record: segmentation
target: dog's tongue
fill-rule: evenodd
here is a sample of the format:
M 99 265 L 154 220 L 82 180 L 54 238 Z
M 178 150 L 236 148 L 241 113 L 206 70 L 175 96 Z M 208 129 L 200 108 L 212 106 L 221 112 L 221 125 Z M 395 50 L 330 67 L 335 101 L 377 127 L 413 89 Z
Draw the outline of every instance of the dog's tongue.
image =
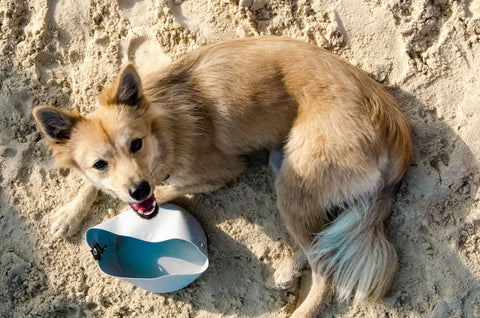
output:
M 140 216 L 145 217 L 153 217 L 154 211 L 155 210 L 157 206 L 155 198 L 153 194 L 150 197 L 143 201 L 142 202 L 130 204 L 131 206 Z

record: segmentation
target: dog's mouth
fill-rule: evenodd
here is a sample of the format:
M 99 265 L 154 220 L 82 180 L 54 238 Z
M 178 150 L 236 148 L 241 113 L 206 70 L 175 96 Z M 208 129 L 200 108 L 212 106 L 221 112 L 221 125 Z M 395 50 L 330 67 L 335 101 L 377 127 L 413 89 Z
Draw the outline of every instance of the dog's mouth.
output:
M 130 205 L 133 209 L 140 217 L 148 219 L 152 218 L 157 214 L 158 210 L 158 205 L 153 194 L 151 196 L 144 200 L 138 203 L 131 203 Z

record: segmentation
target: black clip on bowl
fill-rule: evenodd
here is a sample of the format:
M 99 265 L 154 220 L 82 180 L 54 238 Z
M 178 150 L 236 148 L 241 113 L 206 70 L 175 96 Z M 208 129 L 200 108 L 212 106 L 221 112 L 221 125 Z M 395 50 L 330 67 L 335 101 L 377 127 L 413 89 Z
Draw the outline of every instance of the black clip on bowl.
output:
M 102 248 L 97 242 L 95 242 L 93 248 L 91 250 L 92 256 L 93 254 L 94 259 L 98 261 L 101 260 L 101 255 L 102 255 L 104 251 L 107 246 L 106 245 Z

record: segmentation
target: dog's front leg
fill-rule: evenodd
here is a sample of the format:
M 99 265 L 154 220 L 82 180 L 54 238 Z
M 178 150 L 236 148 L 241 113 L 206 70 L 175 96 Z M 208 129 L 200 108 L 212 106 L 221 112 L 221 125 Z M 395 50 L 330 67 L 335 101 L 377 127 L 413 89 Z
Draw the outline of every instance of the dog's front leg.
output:
M 60 208 L 53 214 L 51 230 L 54 237 L 55 238 L 62 236 L 68 237 L 74 235 L 78 230 L 85 216 L 90 209 L 97 195 L 97 189 L 89 183 L 85 183 L 80 189 L 74 200 Z
M 176 175 L 174 174 L 164 181 L 165 183 L 155 188 L 155 197 L 158 203 L 164 203 L 172 200 L 178 197 L 189 194 L 202 193 L 206 193 L 214 191 L 222 187 L 227 183 L 231 181 L 245 169 L 246 165 L 242 157 L 223 154 L 214 149 L 207 152 L 195 160 L 195 167 L 188 171 L 184 171 L 180 174 Z
M 225 184 L 221 183 L 215 184 L 208 183 L 203 184 L 198 184 L 181 186 L 171 185 L 173 184 L 158 186 L 155 189 L 155 198 L 159 204 L 167 202 L 184 195 L 198 193 L 205 193 L 210 192 L 216 190 L 220 188 Z

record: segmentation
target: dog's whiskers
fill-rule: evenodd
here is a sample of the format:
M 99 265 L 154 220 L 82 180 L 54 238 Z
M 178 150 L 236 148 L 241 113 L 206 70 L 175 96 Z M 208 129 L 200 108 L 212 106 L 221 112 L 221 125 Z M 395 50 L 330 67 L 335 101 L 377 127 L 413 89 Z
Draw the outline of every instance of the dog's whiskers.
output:
M 150 176 L 153 176 L 157 174 L 155 173 L 157 173 L 159 169 L 161 164 L 161 160 L 158 158 L 154 158 L 151 171 L 150 172 Z

